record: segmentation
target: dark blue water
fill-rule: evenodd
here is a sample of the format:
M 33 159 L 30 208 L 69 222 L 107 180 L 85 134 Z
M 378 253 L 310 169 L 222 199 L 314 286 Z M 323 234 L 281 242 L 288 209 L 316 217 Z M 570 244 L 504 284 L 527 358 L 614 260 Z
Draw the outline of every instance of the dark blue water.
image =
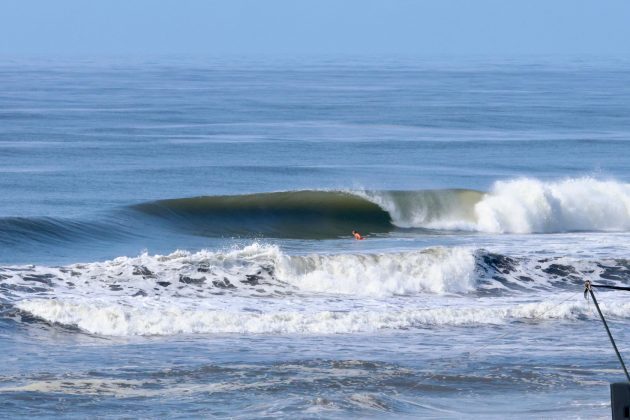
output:
M 623 379 L 591 307 L 580 297 L 583 279 L 619 284 L 629 283 L 630 217 L 630 62 L 611 58 L 423 59 L 380 57 L 286 59 L 160 57 L 141 59 L 3 59 L 0 69 L 0 351 L 12 356 L 0 380 L 0 403 L 7 415 L 122 416 L 461 417 L 464 413 L 482 417 L 567 417 L 608 415 L 607 382 Z M 619 293 L 601 293 L 623 351 L 630 307 Z M 352 242 L 350 230 L 359 229 L 369 240 Z

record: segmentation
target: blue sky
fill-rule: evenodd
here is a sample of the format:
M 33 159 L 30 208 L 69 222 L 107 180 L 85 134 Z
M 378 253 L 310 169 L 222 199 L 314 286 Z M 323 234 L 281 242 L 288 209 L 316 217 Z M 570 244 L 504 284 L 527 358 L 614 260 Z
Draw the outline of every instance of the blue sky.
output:
M 508 55 L 531 54 L 600 54 L 625 56 L 630 54 L 630 0 L 380 0 L 222 0 L 0 0 L 0 54 L 226 54 L 322 54 L 491 54 Z

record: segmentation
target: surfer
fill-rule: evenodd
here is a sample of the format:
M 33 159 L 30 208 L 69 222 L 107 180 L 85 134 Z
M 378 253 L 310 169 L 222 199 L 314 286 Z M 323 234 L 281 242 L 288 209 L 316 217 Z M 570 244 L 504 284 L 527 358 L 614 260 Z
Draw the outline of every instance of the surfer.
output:
M 355 239 L 358 240 L 362 240 L 365 238 L 363 237 L 362 237 L 360 233 L 354 230 L 352 230 L 352 233 Z

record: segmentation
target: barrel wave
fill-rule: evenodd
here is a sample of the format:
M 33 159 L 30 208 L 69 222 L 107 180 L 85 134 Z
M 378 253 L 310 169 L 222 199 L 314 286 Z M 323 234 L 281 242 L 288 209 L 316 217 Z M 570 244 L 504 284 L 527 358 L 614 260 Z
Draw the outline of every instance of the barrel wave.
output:
M 132 208 L 145 214 L 160 218 L 172 225 L 198 235 L 209 236 L 255 235 L 284 238 L 333 238 L 347 235 L 353 228 L 371 234 L 388 233 L 403 229 L 411 229 L 421 233 L 428 231 L 503 233 L 550 233 L 584 231 L 630 231 L 630 184 L 584 177 L 549 182 L 526 178 L 495 182 L 489 192 L 459 189 L 408 191 L 294 191 L 228 196 L 213 196 L 163 200 L 137 205 Z
M 110 209 L 100 215 L 86 215 L 78 219 L 41 217 L 0 217 L 0 245 L 27 249 L 34 244 L 65 246 L 72 244 L 125 242 L 139 238 L 148 240 L 174 234 L 218 238 L 332 239 L 347 237 L 354 228 L 364 234 L 381 235 L 441 233 L 458 235 L 472 232 L 490 234 L 518 234 L 584 232 L 630 232 L 630 184 L 614 181 L 584 177 L 552 181 L 524 178 L 494 182 L 488 192 L 462 189 L 399 191 L 348 190 L 344 191 L 311 190 L 167 199 L 136 204 L 128 207 Z
M 400 229 L 413 229 L 418 231 L 450 229 L 459 230 L 460 226 L 474 224 L 474 205 L 482 199 L 483 193 L 471 190 L 446 189 L 440 190 L 406 191 L 291 191 L 229 196 L 209 196 L 156 201 L 137 205 L 132 208 L 144 214 L 160 218 L 172 225 L 198 235 L 209 236 L 250 236 L 254 235 L 284 238 L 322 239 L 348 236 L 351 230 L 356 229 L 369 234 L 389 233 Z

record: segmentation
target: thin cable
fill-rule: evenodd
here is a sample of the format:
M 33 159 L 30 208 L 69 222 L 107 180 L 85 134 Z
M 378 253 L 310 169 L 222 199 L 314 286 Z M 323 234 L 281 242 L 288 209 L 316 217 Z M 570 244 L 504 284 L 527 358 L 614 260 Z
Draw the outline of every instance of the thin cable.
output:
M 609 338 L 615 352 L 623 369 L 627 379 L 630 383 L 630 376 L 626 368 L 625 364 L 619 351 L 605 319 L 600 309 L 592 289 L 593 285 L 588 279 L 585 283 L 585 288 L 590 294 L 593 300 L 595 306 L 604 325 Z
M 630 287 L 615 286 L 607 285 L 596 285 L 591 283 L 590 286 L 592 287 L 601 288 L 612 289 L 617 290 L 630 291 Z

